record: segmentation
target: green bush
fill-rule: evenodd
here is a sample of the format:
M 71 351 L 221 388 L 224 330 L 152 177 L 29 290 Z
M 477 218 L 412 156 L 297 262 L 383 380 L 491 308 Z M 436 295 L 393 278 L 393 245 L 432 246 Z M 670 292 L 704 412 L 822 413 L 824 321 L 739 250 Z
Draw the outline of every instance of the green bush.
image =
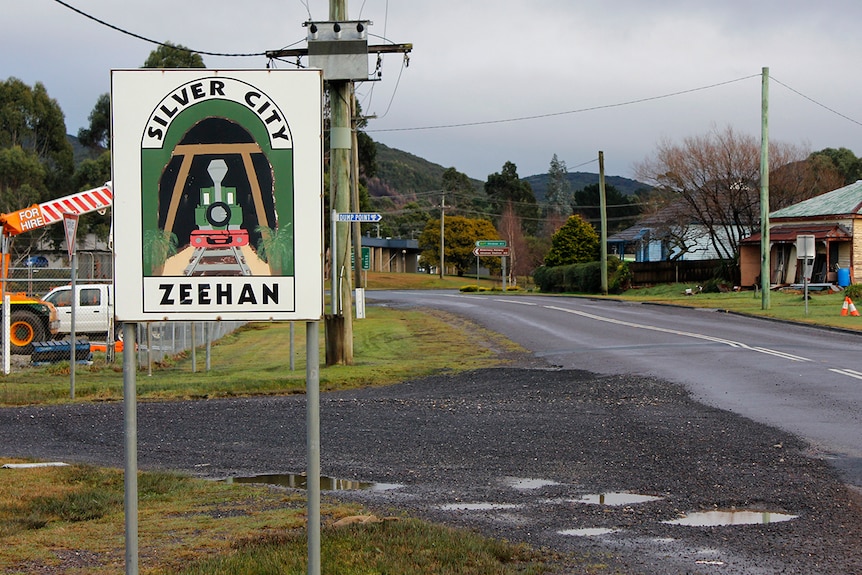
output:
M 478 292 L 481 288 L 477 285 L 465 285 L 460 287 L 459 291 L 462 292 Z
M 854 300 L 858 299 L 862 300 L 862 284 L 856 283 L 851 284 L 844 288 L 844 295 Z
M 585 263 L 556 266 L 543 266 L 534 271 L 533 278 L 540 290 L 547 293 L 601 293 L 601 264 L 597 261 Z M 608 293 L 620 293 L 628 287 L 631 275 L 626 264 L 614 256 L 608 258 Z

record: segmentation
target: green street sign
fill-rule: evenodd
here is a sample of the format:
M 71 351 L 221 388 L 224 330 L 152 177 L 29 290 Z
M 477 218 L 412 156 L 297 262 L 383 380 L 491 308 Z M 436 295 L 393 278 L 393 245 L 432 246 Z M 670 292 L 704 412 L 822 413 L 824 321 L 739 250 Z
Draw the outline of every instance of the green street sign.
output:
M 364 272 L 370 270 L 370 247 L 362 246 L 361 249 L 361 268 Z M 353 251 L 351 251 L 351 269 L 355 269 L 355 256 Z
M 508 243 L 504 240 L 479 240 L 474 244 L 478 247 L 506 247 Z
M 363 246 L 361 249 L 361 269 L 365 271 L 370 270 L 370 247 Z

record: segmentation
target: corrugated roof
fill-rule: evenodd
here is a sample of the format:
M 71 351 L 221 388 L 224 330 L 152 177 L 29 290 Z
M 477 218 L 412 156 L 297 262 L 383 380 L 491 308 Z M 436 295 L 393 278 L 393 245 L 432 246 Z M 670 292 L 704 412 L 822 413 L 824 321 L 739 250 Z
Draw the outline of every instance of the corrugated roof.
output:
M 824 216 L 847 215 L 851 214 L 862 215 L 862 179 L 854 183 L 787 207 L 771 213 L 769 218 L 794 218 Z
M 852 235 L 840 225 L 826 224 L 821 225 L 798 225 L 776 226 L 770 228 L 770 241 L 780 243 L 795 242 L 798 235 L 814 235 L 815 239 L 822 240 L 828 239 L 839 240 L 852 240 Z M 761 233 L 756 233 L 740 241 L 744 244 L 750 244 L 759 243 L 761 239 Z

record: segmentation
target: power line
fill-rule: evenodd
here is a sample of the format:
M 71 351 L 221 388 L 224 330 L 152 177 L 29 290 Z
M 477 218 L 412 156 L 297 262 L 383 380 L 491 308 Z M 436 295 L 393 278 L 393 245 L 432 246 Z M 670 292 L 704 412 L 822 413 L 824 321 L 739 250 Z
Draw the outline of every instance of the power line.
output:
M 618 103 L 602 105 L 566 111 L 512 118 L 441 125 L 423 126 L 403 128 L 393 128 L 372 130 L 368 132 L 382 132 L 411 131 L 479 126 L 523 121 L 548 118 L 627 106 L 652 101 L 669 98 L 694 92 L 706 90 L 754 78 L 760 78 L 762 74 L 754 74 L 748 76 L 700 87 L 670 93 L 662 95 L 642 98 Z
M 251 53 L 224 53 L 195 50 L 169 44 L 151 39 L 146 37 L 129 31 L 104 21 L 80 10 L 72 6 L 61 0 L 53 0 L 57 3 L 73 11 L 82 16 L 109 28 L 132 37 L 154 44 L 165 47 L 182 50 L 203 55 L 229 57 L 252 57 L 265 56 L 267 52 Z
M 855 124 L 862 126 L 862 122 L 856 120 L 825 105 L 793 88 L 770 75 L 769 78 L 792 92 L 822 108 L 834 114 Z

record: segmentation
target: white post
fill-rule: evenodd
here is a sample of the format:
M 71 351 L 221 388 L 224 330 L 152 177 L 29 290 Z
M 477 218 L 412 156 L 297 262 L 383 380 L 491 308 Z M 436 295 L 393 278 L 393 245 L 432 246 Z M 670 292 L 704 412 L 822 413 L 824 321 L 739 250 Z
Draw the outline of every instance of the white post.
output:
M 3 333 L 3 373 L 8 375 L 11 371 L 11 361 L 10 330 L 11 326 L 10 315 L 10 297 L 8 294 L 4 294 L 2 303 Z

